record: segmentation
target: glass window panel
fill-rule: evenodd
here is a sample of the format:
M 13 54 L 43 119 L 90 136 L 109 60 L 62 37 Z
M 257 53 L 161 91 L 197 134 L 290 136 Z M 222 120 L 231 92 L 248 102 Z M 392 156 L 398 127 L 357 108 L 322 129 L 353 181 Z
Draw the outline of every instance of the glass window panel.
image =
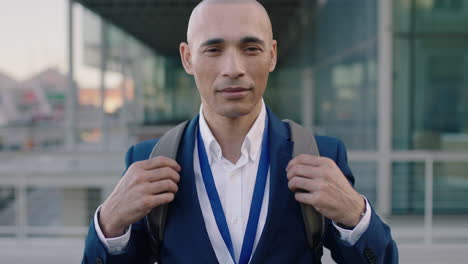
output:
M 464 214 L 468 213 L 468 178 L 466 174 L 468 167 L 468 162 L 435 162 L 434 166 L 433 191 L 433 210 L 434 214 Z M 425 180 L 425 164 L 422 162 L 398 162 L 393 164 L 392 197 L 392 210 L 394 214 L 424 214 Z
M 449 214 L 453 214 L 468 213 L 468 174 L 466 173 L 468 170 L 468 162 L 438 162 L 434 164 L 434 213 Z
M 392 166 L 392 214 L 420 214 L 424 212 L 424 174 L 425 172 L 424 163 L 420 162 L 395 162 Z
M 412 66 L 409 59 L 410 53 L 410 41 L 403 39 L 396 39 L 394 43 L 395 52 L 394 55 L 394 63 L 395 71 L 394 75 L 393 102 L 393 136 L 393 145 L 394 149 L 410 149 L 412 141 L 410 135 L 411 115 L 412 111 L 411 106 L 412 94 L 412 89 L 410 89 L 410 80 L 411 73 L 410 69 Z
M 410 27 L 410 14 L 412 6 L 412 1 L 414 0 L 394 0 L 393 3 L 393 8 L 394 12 L 392 12 L 393 16 L 394 30 L 397 32 L 405 32 L 409 31 Z
M 393 120 L 393 145 L 395 149 L 407 150 L 418 149 L 451 151 L 457 149 L 465 152 L 468 148 L 463 142 L 468 133 L 468 121 L 466 117 L 468 113 L 468 56 L 468 7 L 466 1 L 450 0 L 397 0 L 394 6 L 394 17 L 397 25 L 394 46 L 394 74 L 393 107 L 394 111 Z M 461 144 L 453 144 L 454 139 Z
M 396 50 L 395 56 L 396 68 L 394 96 L 394 147 L 398 149 L 421 149 L 452 150 L 453 146 L 450 142 L 455 136 L 460 140 L 468 136 L 468 85 L 468 39 L 456 39 L 452 38 L 444 39 L 428 38 L 426 39 L 418 39 L 413 42 L 402 39 L 396 41 Z M 458 150 L 468 150 L 462 147 Z
M 88 226 L 93 216 L 96 209 L 101 202 L 101 190 L 96 188 L 54 188 L 32 187 L 27 189 L 27 217 L 28 225 L 33 226 L 68 226 L 79 227 Z
M 95 14 L 84 8 L 77 8 L 82 28 L 79 37 L 83 37 L 83 44 L 78 47 L 82 52 L 82 57 L 77 58 L 76 76 L 78 93 L 78 120 L 77 124 L 79 147 L 89 150 L 112 149 L 116 150 L 128 145 L 127 124 L 131 122 L 140 123 L 139 117 L 134 112 L 140 110 L 130 107 L 134 104 L 135 94 L 135 84 L 132 66 L 136 57 L 141 56 L 142 45 L 137 42 L 119 29 L 103 20 Z
M 365 196 L 368 200 L 373 206 L 377 206 L 376 186 L 377 174 L 377 167 L 375 162 L 350 162 L 350 167 L 355 177 L 355 189 L 360 193 Z
M 176 124 L 192 117 L 199 109 L 200 102 L 199 95 L 192 76 L 188 75 L 183 69 L 180 62 L 180 58 L 178 58 L 156 55 L 155 60 L 148 65 L 153 71 L 149 74 L 150 77 L 145 88 L 145 124 L 150 125 Z
M 466 28 L 468 27 L 468 2 L 461 0 L 434 0 L 430 1 L 424 0 L 414 0 L 414 3 L 412 15 L 414 16 L 414 26 L 416 32 L 425 33 L 429 32 L 440 33 L 453 33 L 466 32 Z
M 346 144 L 349 149 L 371 150 L 376 148 L 377 107 L 376 102 L 377 78 L 377 7 L 375 1 L 324 1 L 314 6 L 308 6 L 304 15 L 308 20 L 314 22 L 309 24 L 300 23 L 299 41 L 293 43 L 294 47 L 287 57 L 280 53 L 279 58 L 280 63 L 270 79 L 266 93 L 267 102 L 281 117 L 294 119 L 306 124 L 312 124 L 317 133 L 341 138 Z
M 303 96 L 302 88 L 302 84 L 301 80 L 304 76 L 303 69 L 298 67 L 287 67 L 283 68 L 280 68 L 271 75 L 265 94 L 265 98 L 266 102 L 273 110 L 277 114 L 282 118 L 287 118 L 298 122 L 302 121 L 301 104 L 303 103 L 302 94 Z
M 16 195 L 14 187 L 2 186 L 0 188 L 0 226 L 11 226 L 15 225 L 16 217 Z
M 395 27 L 395 31 L 399 33 L 407 33 L 412 31 L 423 34 L 432 33 L 440 33 L 444 34 L 451 33 L 466 33 L 466 29 L 468 25 L 468 3 L 463 0 L 395 0 L 394 3 L 393 19 Z
M 343 2 L 329 1 L 320 14 L 318 20 L 315 54 L 317 59 L 313 64 L 316 68 L 315 83 L 316 90 L 314 99 L 315 111 L 315 122 L 320 132 L 340 138 L 345 141 L 348 149 L 372 150 L 376 148 L 376 123 L 377 111 L 376 101 L 377 73 L 376 69 L 377 65 L 376 18 L 377 7 L 375 1 L 349 1 Z
M 315 100 L 316 117 L 316 121 L 319 131 L 327 135 L 331 135 L 340 138 L 345 141 L 349 149 L 367 150 L 376 148 L 376 139 L 377 113 L 376 96 L 375 59 L 374 55 L 357 54 L 354 56 L 350 56 L 344 61 L 318 70 L 316 75 L 316 84 L 317 88 Z

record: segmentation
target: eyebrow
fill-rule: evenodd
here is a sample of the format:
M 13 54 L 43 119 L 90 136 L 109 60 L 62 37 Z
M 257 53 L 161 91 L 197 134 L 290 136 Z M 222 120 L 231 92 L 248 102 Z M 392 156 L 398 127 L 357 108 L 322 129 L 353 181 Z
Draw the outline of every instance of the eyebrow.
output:
M 255 43 L 263 45 L 265 45 L 265 42 L 259 38 L 258 37 L 250 36 L 245 36 L 247 37 L 243 37 L 240 42 L 243 43 Z
M 243 37 L 240 41 L 240 43 L 257 43 L 263 45 L 265 45 L 265 42 L 259 38 L 258 37 L 250 36 L 245 36 L 247 37 Z M 222 38 L 213 38 L 206 41 L 201 44 L 201 47 L 204 47 L 217 44 L 221 44 L 225 42 L 226 41 Z
M 212 38 L 214 39 L 210 39 L 202 43 L 201 46 L 202 47 L 218 44 L 224 43 L 225 41 L 224 39 L 220 38 Z

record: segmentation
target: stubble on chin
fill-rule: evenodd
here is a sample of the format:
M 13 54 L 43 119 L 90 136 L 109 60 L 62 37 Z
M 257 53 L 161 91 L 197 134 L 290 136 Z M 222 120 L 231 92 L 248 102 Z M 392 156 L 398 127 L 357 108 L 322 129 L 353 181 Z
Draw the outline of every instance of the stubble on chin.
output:
M 219 106 L 219 108 L 216 112 L 221 115 L 228 118 L 235 118 L 247 115 L 253 110 L 253 107 L 249 107 L 248 105 L 228 105 L 228 103 L 224 103 L 226 104 Z

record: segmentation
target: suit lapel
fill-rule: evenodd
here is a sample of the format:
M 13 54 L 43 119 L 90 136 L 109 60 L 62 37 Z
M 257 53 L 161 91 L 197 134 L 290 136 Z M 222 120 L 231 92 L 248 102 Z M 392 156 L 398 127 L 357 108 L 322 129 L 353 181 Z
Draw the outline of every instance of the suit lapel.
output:
M 291 159 L 293 143 L 290 141 L 289 132 L 285 124 L 272 113 L 268 107 L 267 109 L 268 116 L 269 136 L 270 166 L 270 192 L 268 210 L 267 216 L 264 228 L 258 244 L 252 258 L 251 263 L 263 263 L 270 249 L 268 248 L 275 235 L 275 231 L 283 224 L 282 219 L 282 214 L 287 208 L 288 201 L 287 197 L 291 194 L 287 186 L 287 180 L 285 170 L 288 163 Z
M 181 174 L 181 179 L 179 185 L 179 190 L 176 196 L 177 201 L 175 201 L 174 206 L 180 207 L 172 212 L 181 212 L 170 219 L 175 222 L 175 227 L 188 227 L 178 231 L 176 241 L 191 241 L 191 250 L 197 257 L 197 261 L 205 263 L 217 263 L 215 254 L 208 236 L 200 206 L 196 188 L 193 164 L 193 156 L 196 132 L 198 125 L 198 115 L 192 119 L 187 127 L 179 150 L 177 159 L 182 169 Z M 172 239 L 168 237 L 166 239 Z M 168 224 L 173 224 L 169 222 Z

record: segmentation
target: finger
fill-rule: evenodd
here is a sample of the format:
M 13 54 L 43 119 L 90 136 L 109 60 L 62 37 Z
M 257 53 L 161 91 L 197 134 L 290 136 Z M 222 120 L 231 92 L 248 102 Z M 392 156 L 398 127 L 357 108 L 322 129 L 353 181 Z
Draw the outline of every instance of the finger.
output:
M 181 169 L 180 165 L 174 160 L 167 157 L 161 156 L 157 156 L 157 157 L 142 161 L 139 162 L 139 165 L 145 170 L 149 170 L 164 167 L 170 167 L 179 172 Z
M 175 194 L 170 192 L 165 192 L 167 193 L 163 193 L 155 195 L 151 195 L 148 199 L 151 206 L 151 208 L 153 208 L 161 205 L 166 204 L 174 200 L 175 196 Z
M 145 172 L 145 176 L 147 180 L 151 182 L 158 181 L 165 179 L 169 179 L 175 181 L 173 182 L 179 183 L 180 179 L 180 175 L 177 171 L 170 167 L 162 167 L 164 168 L 159 168 L 146 171 Z
M 296 191 L 295 196 L 296 201 L 297 201 L 304 204 L 310 205 L 315 207 L 317 201 L 316 200 L 316 195 L 314 195 L 314 193 L 301 192 L 297 192 Z
M 159 194 L 168 192 L 172 193 L 176 193 L 178 190 L 178 185 L 174 181 L 168 179 L 155 182 L 148 183 L 145 187 L 145 189 L 146 193 L 153 194 Z
M 312 179 L 296 176 L 289 180 L 288 185 L 288 187 L 291 191 L 296 192 L 314 192 L 316 184 L 314 180 Z
M 316 167 L 309 165 L 296 164 L 289 168 L 287 172 L 287 178 L 290 179 L 295 176 L 299 176 L 307 178 L 314 178 L 322 176 L 323 172 L 323 168 L 317 167 Z
M 324 163 L 324 159 L 327 159 L 322 157 L 308 154 L 300 154 L 294 158 L 289 162 L 287 167 L 286 170 L 289 170 L 289 168 L 297 164 L 302 164 L 314 166 L 320 166 Z

